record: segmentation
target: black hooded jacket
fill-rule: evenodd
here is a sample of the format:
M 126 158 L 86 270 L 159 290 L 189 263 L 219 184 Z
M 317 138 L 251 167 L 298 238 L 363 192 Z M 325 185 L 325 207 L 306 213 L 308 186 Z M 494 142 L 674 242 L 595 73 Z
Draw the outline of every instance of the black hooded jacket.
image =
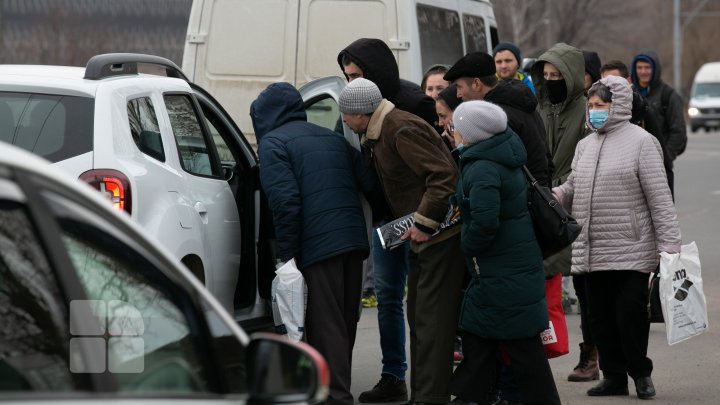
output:
M 340 52 L 336 60 L 344 73 L 343 58 L 344 54 L 362 70 L 364 78 L 369 80 L 376 84 L 380 90 L 383 97 L 394 104 L 399 109 L 417 115 L 433 126 L 437 123 L 437 118 L 434 100 L 423 93 L 420 87 L 416 84 L 406 80 L 400 79 L 398 66 L 392 51 L 382 40 L 369 38 L 362 38 L 353 42 Z
M 639 82 L 636 71 L 636 65 L 638 61 L 650 60 L 653 69 L 653 73 L 645 99 L 658 114 L 658 123 L 665 139 L 666 151 L 666 156 L 671 162 L 684 151 L 687 141 L 686 124 L 682 97 L 671 87 L 662 81 L 661 76 L 662 71 L 659 59 L 655 52 L 644 48 L 634 57 L 631 67 L 631 76 L 634 86 L 640 91 Z
M 536 109 L 538 102 L 529 87 L 520 81 L 513 80 L 500 82 L 484 96 L 484 100 L 496 104 L 502 108 L 507 115 L 510 128 L 520 136 L 527 152 L 527 161 L 526 165 L 532 174 L 540 184 L 549 186 L 553 168 L 552 160 L 545 142 L 545 129 L 542 119 Z

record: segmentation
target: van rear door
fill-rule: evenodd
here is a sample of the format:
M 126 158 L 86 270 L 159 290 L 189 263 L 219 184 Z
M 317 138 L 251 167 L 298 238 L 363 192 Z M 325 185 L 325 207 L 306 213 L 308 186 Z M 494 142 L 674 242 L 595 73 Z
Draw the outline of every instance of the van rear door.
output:
M 295 75 L 295 55 L 298 38 L 297 32 L 299 0 L 195 0 L 190 15 L 182 68 L 191 80 L 215 96 L 230 113 L 235 122 L 239 124 L 241 131 L 249 137 L 254 131 L 248 116 L 251 102 L 271 83 L 284 81 L 294 83 Z M 249 140 L 254 144 L 254 138 Z

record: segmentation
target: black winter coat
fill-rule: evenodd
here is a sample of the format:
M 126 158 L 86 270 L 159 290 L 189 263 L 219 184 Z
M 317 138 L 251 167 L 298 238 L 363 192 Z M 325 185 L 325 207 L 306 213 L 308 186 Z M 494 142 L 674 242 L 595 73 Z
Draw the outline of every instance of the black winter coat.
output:
M 373 168 L 364 164 L 361 153 L 355 149 L 340 135 L 330 130 L 307 122 L 301 95 L 294 87 L 287 83 L 276 83 L 269 86 L 251 105 L 251 116 L 258 142 L 261 184 L 272 210 L 277 241 L 277 255 L 283 262 L 295 257 L 300 269 L 341 254 L 353 251 L 362 251 L 366 257 L 369 250 L 368 233 L 358 192 L 374 192 L 379 190 L 379 182 Z
M 394 104 L 396 108 L 417 115 L 434 127 L 437 121 L 437 117 L 434 100 L 423 93 L 419 85 L 406 80 L 400 79 L 398 65 L 390 48 L 382 40 L 369 38 L 362 38 L 353 42 L 340 52 L 337 58 L 341 71 L 344 71 L 342 60 L 345 54 L 362 70 L 364 78 L 369 80 L 376 84 L 380 90 L 383 97 Z
M 484 100 L 498 105 L 504 110 L 508 118 L 508 125 L 521 139 L 527 152 L 527 167 L 540 184 L 550 186 L 553 166 L 551 157 L 545 141 L 545 129 L 542 119 L 536 109 L 538 103 L 530 88 L 519 80 L 500 81 L 491 91 L 485 95 Z

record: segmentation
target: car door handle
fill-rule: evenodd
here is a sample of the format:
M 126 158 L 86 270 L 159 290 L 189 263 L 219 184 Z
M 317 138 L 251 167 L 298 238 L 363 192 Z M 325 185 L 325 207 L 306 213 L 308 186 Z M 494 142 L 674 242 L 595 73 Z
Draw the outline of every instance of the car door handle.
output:
M 203 223 L 207 224 L 207 210 L 205 206 L 202 202 L 196 202 L 194 206 L 194 208 L 199 215 Z

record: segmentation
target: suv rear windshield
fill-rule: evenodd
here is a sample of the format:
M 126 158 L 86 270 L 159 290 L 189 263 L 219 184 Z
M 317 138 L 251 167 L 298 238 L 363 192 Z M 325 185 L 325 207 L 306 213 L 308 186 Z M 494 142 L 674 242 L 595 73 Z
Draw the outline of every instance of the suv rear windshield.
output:
M 57 162 L 91 151 L 93 146 L 94 100 L 86 97 L 8 92 L 0 92 L 0 141 L 13 144 L 43 157 L 53 162 Z

